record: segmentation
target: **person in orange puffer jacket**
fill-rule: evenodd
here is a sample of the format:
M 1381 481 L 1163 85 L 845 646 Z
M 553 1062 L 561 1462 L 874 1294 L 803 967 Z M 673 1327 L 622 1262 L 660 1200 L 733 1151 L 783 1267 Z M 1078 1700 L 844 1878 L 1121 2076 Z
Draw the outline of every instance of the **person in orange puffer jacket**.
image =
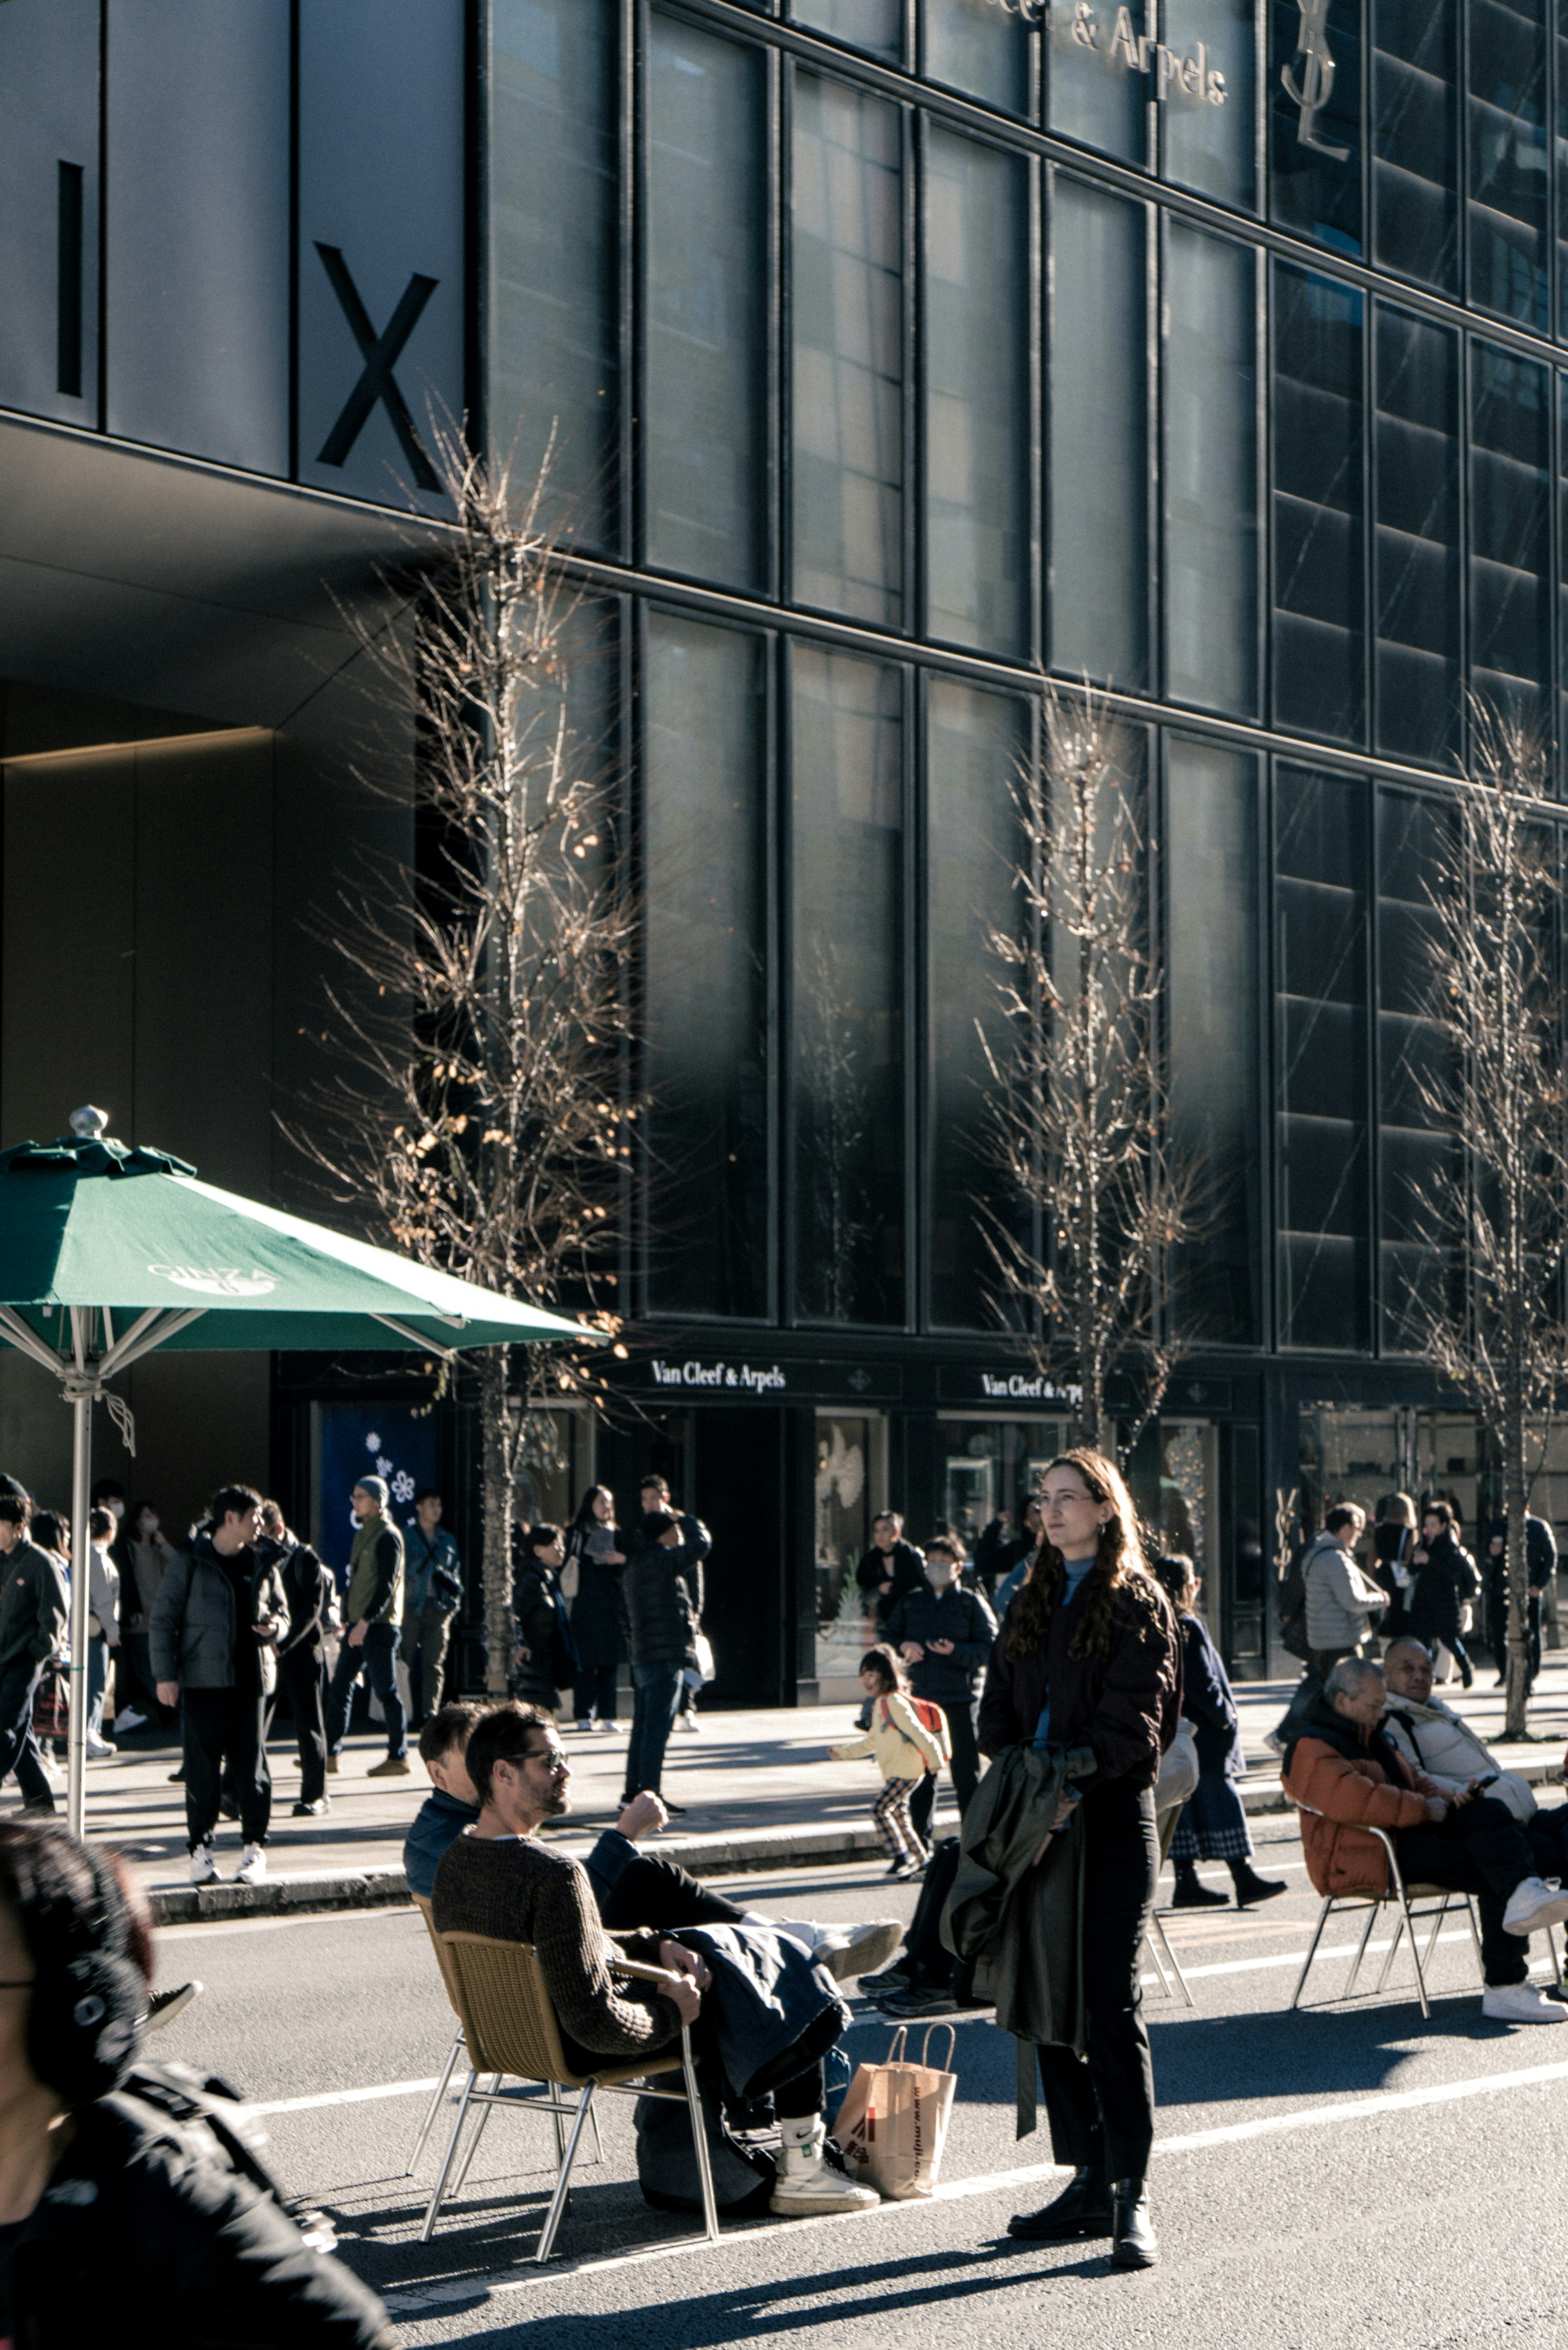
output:
M 1530 1845 L 1504 1804 L 1477 1793 L 1475 1782 L 1456 1798 L 1410 1765 L 1379 1727 L 1387 1700 L 1384 1675 L 1371 1660 L 1351 1658 L 1337 1662 L 1284 1760 L 1283 1790 L 1303 1810 L 1301 1824 L 1308 1875 L 1320 1894 L 1382 1898 L 1390 1891 L 1386 1854 L 1373 1827 L 1393 1838 L 1403 1877 L 1476 1895 L 1481 1918 L 1485 2016 L 1518 2023 L 1568 2022 L 1568 2008 L 1545 1997 L 1527 1983 L 1529 1933 L 1568 1918 L 1568 1893 L 1539 1877 Z

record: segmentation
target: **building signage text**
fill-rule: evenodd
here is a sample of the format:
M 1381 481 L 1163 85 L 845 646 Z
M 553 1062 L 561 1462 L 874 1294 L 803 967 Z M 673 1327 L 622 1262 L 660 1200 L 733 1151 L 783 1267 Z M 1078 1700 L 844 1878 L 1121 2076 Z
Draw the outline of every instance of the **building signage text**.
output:
M 1336 69 L 1329 41 L 1327 21 L 1329 0 L 1298 0 L 1301 23 L 1295 58 L 1303 60 L 1298 78 L 1293 71 L 1293 62 L 1282 67 L 1281 80 L 1286 95 L 1300 110 L 1297 136 L 1298 143 L 1315 150 L 1333 161 L 1346 161 L 1350 150 L 1331 144 L 1317 135 L 1317 120 L 1332 95 Z
M 986 1399 L 1022 1399 L 1064 1404 L 1076 1410 L 1083 1401 L 1081 1386 L 1060 1386 L 1047 1375 L 1021 1373 L 997 1374 L 983 1371 L 979 1375 L 981 1390 Z
M 691 1388 L 728 1388 L 759 1392 L 786 1390 L 788 1383 L 785 1372 L 776 1364 L 766 1369 L 755 1369 L 744 1364 L 737 1366 L 721 1361 L 707 1363 L 693 1359 L 677 1365 L 655 1358 L 651 1365 L 654 1379 L 659 1386 Z
M 1228 87 L 1225 72 L 1210 64 L 1207 45 L 1199 42 L 1188 56 L 1134 29 L 1130 7 L 1117 6 L 1107 31 L 1105 20 L 1112 12 L 1091 5 L 1089 0 L 1074 0 L 1069 20 L 1065 7 L 1055 12 L 1073 42 L 1124 69 L 1153 77 L 1155 101 L 1164 104 L 1176 92 L 1197 102 L 1220 107 L 1227 103 Z M 1043 24 L 1053 12 L 1040 0 L 992 0 L 1029 23 Z

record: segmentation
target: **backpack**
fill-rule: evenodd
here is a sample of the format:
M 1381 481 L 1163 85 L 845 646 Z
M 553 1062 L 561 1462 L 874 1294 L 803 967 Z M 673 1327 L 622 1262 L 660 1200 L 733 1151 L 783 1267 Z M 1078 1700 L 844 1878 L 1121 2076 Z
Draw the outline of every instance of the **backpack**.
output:
M 950 1761 L 951 1750 L 950 1733 L 945 1711 L 937 1702 L 907 1694 L 909 1703 L 921 1725 L 935 1741 L 943 1762 Z M 927 1765 L 928 1774 L 932 1766 Z

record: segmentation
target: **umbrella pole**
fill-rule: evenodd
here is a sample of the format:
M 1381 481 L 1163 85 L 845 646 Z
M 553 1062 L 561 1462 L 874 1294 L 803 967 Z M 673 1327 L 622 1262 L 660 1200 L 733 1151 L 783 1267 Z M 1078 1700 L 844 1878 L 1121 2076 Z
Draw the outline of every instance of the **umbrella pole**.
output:
M 69 1834 L 79 1839 L 85 1835 L 85 1777 L 88 1695 L 88 1527 L 90 1483 L 91 1396 L 79 1393 L 73 1396 L 72 1572 L 70 1600 L 70 1644 L 68 1735 L 67 1824 Z

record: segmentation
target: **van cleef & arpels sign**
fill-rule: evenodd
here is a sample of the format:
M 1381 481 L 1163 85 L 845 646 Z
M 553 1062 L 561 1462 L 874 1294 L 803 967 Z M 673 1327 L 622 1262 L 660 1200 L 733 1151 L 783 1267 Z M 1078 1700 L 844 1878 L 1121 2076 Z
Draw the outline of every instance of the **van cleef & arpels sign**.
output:
M 991 4 L 1033 26 L 1054 26 L 1080 47 L 1094 52 L 1113 66 L 1153 78 L 1155 101 L 1164 103 L 1176 95 L 1220 108 L 1227 102 L 1228 88 L 1224 71 L 1211 65 L 1207 46 L 1198 42 L 1188 55 L 1134 29 L 1131 8 L 1123 5 L 1112 11 L 1085 0 L 1073 0 L 1070 6 L 1050 5 L 1050 0 L 989 0 Z

